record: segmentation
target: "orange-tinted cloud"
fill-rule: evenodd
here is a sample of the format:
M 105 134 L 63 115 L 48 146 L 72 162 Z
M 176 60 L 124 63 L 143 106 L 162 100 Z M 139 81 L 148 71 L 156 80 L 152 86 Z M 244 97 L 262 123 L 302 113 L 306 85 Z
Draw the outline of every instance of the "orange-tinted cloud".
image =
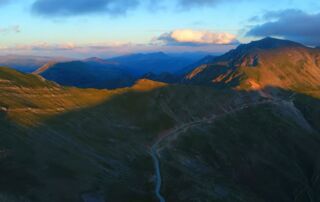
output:
M 216 44 L 220 45 L 233 44 L 239 43 L 238 42 L 236 38 L 236 35 L 228 33 L 219 33 L 207 31 L 200 31 L 188 29 L 184 29 L 180 30 L 176 30 L 169 33 L 162 34 L 161 36 L 156 39 L 165 43 L 165 44 L 174 45 L 188 45 L 192 46 L 197 45 L 205 45 Z

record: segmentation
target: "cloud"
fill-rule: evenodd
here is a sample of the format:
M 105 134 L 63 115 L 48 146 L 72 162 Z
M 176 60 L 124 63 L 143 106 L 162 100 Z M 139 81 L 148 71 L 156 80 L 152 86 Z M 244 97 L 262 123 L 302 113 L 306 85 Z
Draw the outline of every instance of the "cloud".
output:
M 184 30 L 176 30 L 169 33 L 165 33 L 160 36 L 161 37 L 156 38 L 156 41 L 159 41 L 164 43 L 168 45 L 173 45 L 194 46 L 205 45 L 216 44 L 220 45 L 233 44 L 237 44 L 238 42 L 235 35 L 228 33 L 217 33 L 206 31 L 199 31 L 187 29 L 182 29 Z
M 99 13 L 103 13 L 111 15 L 122 15 L 127 13 L 127 11 L 136 7 L 139 5 L 139 0 L 36 0 L 32 6 L 32 11 L 38 15 L 47 16 L 72 16 L 88 14 Z
M 11 2 L 11 0 L 0 0 L 0 6 L 7 4 Z
M 0 28 L 0 33 L 4 34 L 13 33 L 20 33 L 21 31 L 20 26 L 16 25 L 17 26 L 13 26 L 5 28 Z
M 178 0 L 178 6 L 181 8 L 186 9 L 190 9 L 196 7 L 200 7 L 215 6 L 222 3 L 226 3 L 236 1 L 234 0 Z M 239 1 L 241 0 L 237 0 Z
M 269 12 L 264 15 L 260 20 L 268 21 L 253 27 L 247 32 L 247 36 L 262 37 L 269 36 L 282 37 L 290 40 L 294 40 L 309 45 L 320 45 L 320 25 L 320 13 L 314 14 L 309 14 L 304 12 L 300 10 L 294 10 L 290 9 L 292 10 L 288 10 L 273 12 Z
M 216 6 L 220 4 L 229 3 L 236 3 L 250 0 L 166 0 L 162 1 L 156 0 L 35 0 L 32 6 L 33 13 L 44 16 L 53 17 L 77 16 L 82 15 L 101 13 L 104 13 L 112 16 L 117 15 L 124 15 L 129 11 L 141 6 L 153 12 L 166 9 L 168 5 L 173 5 L 174 7 L 178 7 L 180 11 L 185 10 L 195 9 L 200 7 L 212 7 Z M 4 1 L 13 1 L 11 0 L 1 0 Z M 168 2 L 173 2 L 169 4 Z
M 51 44 L 50 44 L 46 42 L 36 42 L 38 43 L 26 44 L 19 45 L 5 46 L 1 46 L 0 49 L 2 51 L 61 51 L 74 50 L 78 47 L 72 43 Z
M 220 54 L 235 48 L 233 45 L 218 45 L 214 44 L 205 46 L 171 46 L 156 44 L 141 44 L 120 42 L 104 43 L 78 44 L 70 43 L 72 42 L 67 43 L 53 44 L 45 42 L 38 42 L 34 43 L 24 44 L 19 44 L 7 46 L 0 46 L 0 55 L 13 54 L 28 55 L 51 56 L 59 57 L 61 56 L 75 58 L 79 58 L 98 57 L 105 58 L 127 54 L 136 53 L 156 52 L 161 51 L 170 53 L 183 52 L 207 52 L 213 54 Z

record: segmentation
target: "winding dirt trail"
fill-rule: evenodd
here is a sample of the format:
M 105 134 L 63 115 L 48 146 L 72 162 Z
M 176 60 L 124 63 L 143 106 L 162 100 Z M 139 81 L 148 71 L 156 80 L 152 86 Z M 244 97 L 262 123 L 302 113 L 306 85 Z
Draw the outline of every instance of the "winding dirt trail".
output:
M 156 196 L 159 200 L 161 202 L 165 202 L 165 200 L 163 196 L 161 194 L 161 189 L 162 181 L 160 167 L 160 162 L 157 151 L 157 146 L 156 144 L 152 146 L 151 153 L 154 163 L 156 177 L 156 181 L 155 190 Z
M 253 106 L 257 106 L 265 104 L 277 104 L 285 102 L 286 101 L 280 100 L 263 100 L 265 101 L 260 101 L 253 103 L 245 104 L 241 106 L 235 108 L 218 115 L 213 115 L 210 117 L 206 117 L 202 119 L 183 124 L 170 130 L 160 134 L 158 139 L 156 141 L 152 146 L 151 148 L 151 152 L 150 152 L 153 160 L 155 171 L 156 180 L 155 183 L 155 188 L 154 188 L 156 196 L 159 201 L 160 202 L 165 202 L 165 199 L 161 192 L 162 181 L 160 159 L 159 151 L 160 151 L 162 146 L 166 146 L 164 145 L 160 145 L 166 141 L 166 145 L 168 144 L 177 138 L 178 138 L 179 134 L 183 133 L 190 129 L 191 128 L 198 126 L 202 124 L 208 124 L 212 123 L 216 120 L 226 116 L 240 111 Z

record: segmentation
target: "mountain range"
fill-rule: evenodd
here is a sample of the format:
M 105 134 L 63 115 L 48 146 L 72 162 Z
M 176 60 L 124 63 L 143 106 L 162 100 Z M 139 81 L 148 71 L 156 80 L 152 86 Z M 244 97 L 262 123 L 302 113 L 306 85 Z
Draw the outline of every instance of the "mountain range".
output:
M 161 52 L 157 53 L 139 54 L 128 55 L 105 60 L 100 58 L 89 58 L 84 60 L 80 60 L 64 62 L 49 62 L 38 69 L 33 73 L 40 75 L 46 79 L 57 82 L 58 84 L 83 88 L 105 88 L 112 89 L 122 87 L 128 87 L 141 78 L 147 78 L 152 75 L 152 79 L 159 81 L 175 82 L 182 77 L 177 75 L 181 75 L 191 68 L 186 66 L 198 59 L 199 55 L 195 56 L 196 57 L 185 58 L 181 56 L 171 56 Z
M 37 56 L 17 55 L 3 55 L 5 56 L 0 56 L 0 65 L 12 68 L 26 73 L 30 73 L 37 70 L 39 68 L 49 62 L 59 62 L 71 60 L 69 58 L 59 57 L 51 57 Z
M 81 61 L 75 61 L 55 63 L 49 63 L 43 66 L 33 73 L 40 75 L 44 78 L 58 83 L 59 84 L 67 86 L 71 86 L 83 88 L 99 88 L 97 89 L 109 88 L 109 89 L 129 86 L 133 84 L 135 80 L 133 76 L 122 66 L 116 63 L 110 62 L 97 58 L 91 58 Z
M 51 80 L 68 80 L 77 77 L 94 77 L 96 72 L 88 75 L 78 72 L 103 71 L 108 68 L 117 72 L 126 66 L 115 61 L 95 58 L 45 66 L 33 74 L 27 74 L 4 67 L 0 69 L 0 201 L 97 202 L 110 201 L 118 202 L 129 201 L 135 202 L 164 200 L 170 202 L 193 201 L 258 202 L 307 202 L 320 200 L 320 159 L 320 81 L 319 50 L 290 41 L 268 38 L 243 45 L 221 56 L 208 58 L 198 62 L 193 62 L 179 70 L 191 65 L 186 74 L 161 73 L 163 80 L 171 77 L 170 84 L 149 80 L 159 76 L 145 73 L 142 80 L 136 77 L 131 86 L 109 90 L 104 89 L 80 88 L 65 86 L 43 78 L 51 72 L 60 76 Z M 172 79 L 171 75 L 177 75 L 179 79 Z
M 177 56 L 173 56 L 166 54 L 162 52 L 155 52 L 157 53 L 137 54 L 127 55 L 109 59 L 107 61 L 115 62 L 122 65 L 127 66 L 128 71 L 137 76 L 141 76 L 147 73 L 152 73 L 156 74 L 165 73 L 176 73 L 180 71 L 187 66 L 194 63 L 200 59 L 205 56 L 201 55 L 191 57 L 187 54 L 186 56 L 182 55 Z

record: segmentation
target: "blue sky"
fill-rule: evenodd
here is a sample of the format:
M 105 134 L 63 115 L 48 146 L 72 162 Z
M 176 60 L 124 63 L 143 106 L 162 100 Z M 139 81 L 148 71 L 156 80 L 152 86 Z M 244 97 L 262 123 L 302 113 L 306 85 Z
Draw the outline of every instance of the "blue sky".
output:
M 320 2 L 315 0 L 271 0 L 267 1 L 259 0 L 165 0 L 160 3 L 155 0 L 25 0 L 0 0 L 0 47 L 2 54 L 29 54 L 76 57 L 87 57 L 94 56 L 107 57 L 134 52 L 150 52 L 155 51 L 176 52 L 203 51 L 215 53 L 221 53 L 233 48 L 239 43 L 243 43 L 270 35 L 299 41 L 308 45 L 317 45 L 320 30 L 316 29 L 319 24 L 314 24 L 320 21 Z M 296 32 L 297 29 L 307 30 L 304 32 Z M 301 23 L 301 25 L 291 25 Z

